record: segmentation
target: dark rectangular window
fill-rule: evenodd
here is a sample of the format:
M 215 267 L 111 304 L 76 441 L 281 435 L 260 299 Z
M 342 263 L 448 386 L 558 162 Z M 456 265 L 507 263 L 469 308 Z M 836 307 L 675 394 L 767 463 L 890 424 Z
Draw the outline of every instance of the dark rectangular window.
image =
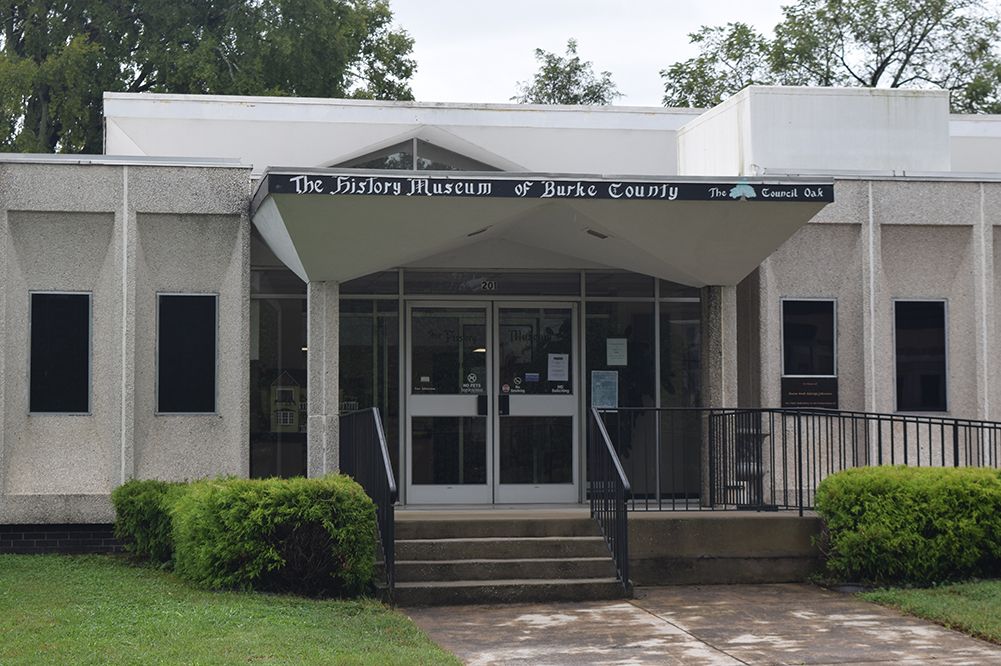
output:
M 896 301 L 894 310 L 895 322 L 895 345 L 897 410 L 902 411 L 946 411 L 946 362 L 945 301 Z
M 213 295 L 159 295 L 158 312 L 158 361 L 157 412 L 162 413 L 212 413 L 216 411 L 217 296 Z
M 89 413 L 90 383 L 90 295 L 77 293 L 31 293 L 30 298 L 30 371 L 29 411 L 37 413 Z
M 835 313 L 835 302 L 831 300 L 783 300 L 782 305 L 783 349 L 783 374 L 787 376 L 836 376 L 835 343 L 836 332 Z

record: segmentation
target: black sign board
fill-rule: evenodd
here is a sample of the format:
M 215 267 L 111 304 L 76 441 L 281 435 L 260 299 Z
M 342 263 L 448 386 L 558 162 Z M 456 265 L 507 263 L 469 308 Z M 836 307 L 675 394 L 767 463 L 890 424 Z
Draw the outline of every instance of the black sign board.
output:
M 836 377 L 783 377 L 781 381 L 781 404 L 783 408 L 813 408 L 838 409 L 838 381 Z
M 834 188 L 832 183 L 751 183 L 746 180 L 727 182 L 671 182 L 651 180 L 632 181 L 440 176 L 391 176 L 356 174 L 271 174 L 267 175 L 266 193 L 274 194 L 356 196 L 510 198 L 533 199 L 569 199 L 675 201 L 732 201 L 736 200 L 827 203 L 834 201 Z

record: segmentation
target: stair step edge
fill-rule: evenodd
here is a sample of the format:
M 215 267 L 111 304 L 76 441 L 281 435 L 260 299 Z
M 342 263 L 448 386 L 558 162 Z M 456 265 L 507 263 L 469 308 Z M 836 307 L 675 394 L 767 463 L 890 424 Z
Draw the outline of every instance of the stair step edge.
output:
M 585 578 L 583 579 L 516 579 L 443 581 L 396 582 L 395 587 L 406 589 L 437 588 L 482 587 L 529 587 L 552 586 L 571 587 L 598 584 L 621 584 L 617 578 Z
M 395 539 L 396 544 L 414 543 L 418 544 L 431 543 L 448 543 L 469 542 L 486 543 L 520 541 L 533 542 L 588 542 L 603 541 L 603 537 L 599 536 L 552 536 L 540 537 L 517 537 L 454 537 L 419 539 Z
M 612 562 L 611 556 L 589 557 L 554 557 L 526 558 L 476 558 L 445 560 L 432 560 L 398 559 L 395 564 L 445 565 L 450 564 L 500 564 L 523 563 L 553 563 L 558 562 L 575 563 Z

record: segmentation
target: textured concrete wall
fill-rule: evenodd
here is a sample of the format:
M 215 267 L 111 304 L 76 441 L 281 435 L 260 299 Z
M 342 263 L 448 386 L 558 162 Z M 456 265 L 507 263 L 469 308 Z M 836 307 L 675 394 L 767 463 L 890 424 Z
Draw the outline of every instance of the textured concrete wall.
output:
M 841 180 L 836 183 L 835 201 L 775 252 L 761 267 L 761 403 L 767 406 L 780 406 L 781 352 L 781 299 L 786 298 L 833 298 L 837 300 L 837 337 L 840 408 L 887 412 L 895 411 L 894 299 L 947 300 L 948 372 L 947 383 L 949 415 L 966 418 L 998 418 L 1001 375 L 991 360 L 996 357 L 994 292 L 1001 283 L 994 269 L 996 261 L 994 225 L 1001 224 L 1001 185 L 992 183 L 888 180 Z
M 820 570 L 823 555 L 813 541 L 822 531 L 822 520 L 814 515 L 800 517 L 794 513 L 715 512 L 711 514 L 694 512 L 635 512 L 630 514 L 629 533 L 630 578 L 637 585 L 765 583 L 802 581 Z
M 248 170 L 235 168 L 0 162 L 0 344 L 0 523 L 98 523 L 112 520 L 109 491 L 131 477 L 186 478 L 224 473 L 246 475 L 248 467 L 249 224 L 247 218 Z M 219 294 L 219 403 L 216 415 L 192 417 L 155 416 L 155 291 L 210 291 Z M 91 413 L 83 415 L 28 414 L 28 294 L 30 290 L 86 291 L 92 294 Z

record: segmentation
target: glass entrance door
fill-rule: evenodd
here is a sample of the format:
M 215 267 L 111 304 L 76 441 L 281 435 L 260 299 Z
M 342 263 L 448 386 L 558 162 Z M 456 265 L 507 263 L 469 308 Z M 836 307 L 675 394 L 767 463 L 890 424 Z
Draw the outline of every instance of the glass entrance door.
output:
M 490 503 L 493 498 L 492 480 L 491 431 L 488 415 L 490 375 L 488 345 L 490 310 L 487 304 L 442 305 L 408 306 L 408 367 L 407 490 L 410 503 Z
M 411 303 L 408 307 L 407 495 L 409 503 L 527 503 L 576 502 L 578 498 L 579 456 L 577 415 L 579 375 L 576 356 L 576 305 L 570 304 L 527 303 Z
M 497 391 L 495 425 L 496 440 L 495 465 L 498 471 L 495 498 L 498 503 L 533 502 L 577 502 L 578 449 L 577 396 L 578 369 L 576 365 L 576 327 L 575 306 L 568 304 L 499 304 L 495 306 L 496 333 L 494 385 Z

